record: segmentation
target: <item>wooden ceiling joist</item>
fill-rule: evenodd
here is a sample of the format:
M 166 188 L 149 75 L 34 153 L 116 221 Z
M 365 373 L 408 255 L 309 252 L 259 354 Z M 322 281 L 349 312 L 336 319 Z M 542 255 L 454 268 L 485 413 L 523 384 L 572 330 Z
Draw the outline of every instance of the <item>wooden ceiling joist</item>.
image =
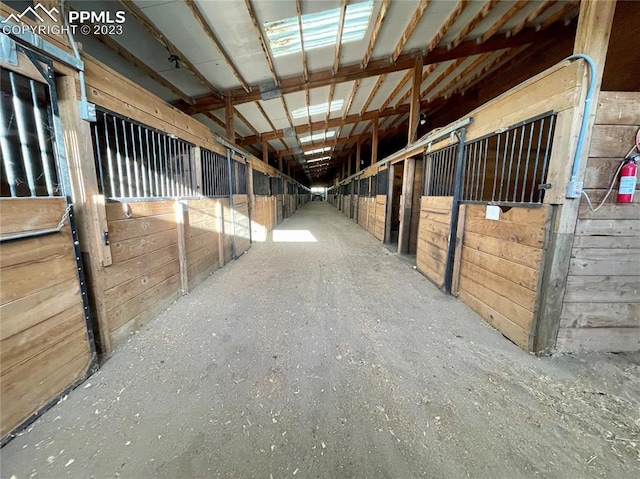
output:
M 344 29 L 344 25 L 347 5 L 347 0 L 341 0 L 340 15 L 337 35 L 336 42 L 336 46 L 332 70 L 334 74 L 337 73 L 339 67 L 341 51 L 342 39 Z
M 498 4 L 499 0 L 489 0 L 482 8 L 467 24 L 448 45 L 448 48 L 455 49 L 458 45 L 464 41 L 469 34 L 489 13 L 494 7 Z
M 199 82 L 209 90 L 208 96 L 218 102 L 223 101 L 222 96 L 217 89 L 186 57 L 156 26 L 143 12 L 143 11 L 130 0 L 120 0 L 119 3 L 127 12 L 137 20 L 140 24 L 153 38 L 164 46 L 171 54 L 176 56 L 180 62 L 188 71 L 194 75 Z
M 483 43 L 493 36 L 497 32 L 509 21 L 516 15 L 528 4 L 530 0 L 519 0 L 506 12 L 501 15 L 498 20 L 491 25 L 481 36 L 478 40 L 479 43 Z
M 183 0 L 192 13 L 194 17 L 208 38 L 213 42 L 220 53 L 223 57 L 228 66 L 244 90 L 248 93 L 251 91 L 249 86 L 238 70 L 236 66 L 210 26 L 193 0 Z
M 389 63 L 388 59 L 382 59 L 369 62 L 367 68 L 361 68 L 360 64 L 347 66 L 339 68 L 337 74 L 333 74 L 332 69 L 309 73 L 309 82 L 301 81 L 300 75 L 280 80 L 279 85 L 281 92 L 285 94 L 347 82 L 393 72 L 413 69 L 416 53 L 401 54 L 394 63 Z M 544 31 L 534 27 L 524 29 L 515 36 L 495 35 L 479 45 L 476 40 L 463 41 L 455 48 L 450 50 L 445 46 L 439 46 L 435 48 L 427 55 L 423 57 L 423 65 L 427 65 L 475 55 L 487 52 L 511 48 L 540 41 L 554 35 L 560 35 L 569 29 L 563 24 L 557 24 Z M 189 105 L 184 102 L 176 102 L 175 106 L 191 115 L 220 108 L 223 102 L 209 94 L 196 99 L 196 105 Z M 234 104 L 251 102 L 261 98 L 258 85 L 252 85 L 252 93 L 246 93 L 242 88 L 226 92 L 226 95 L 232 96 Z M 567 15 L 574 6 L 566 11 Z
M 308 83 L 308 79 L 309 75 L 308 73 L 307 56 L 306 49 L 304 43 L 303 27 L 302 18 L 302 13 L 301 0 L 295 0 L 299 28 L 300 40 L 301 44 L 302 62 L 302 69 L 304 81 Z
M 510 30 L 509 35 L 514 35 L 518 33 L 529 24 L 533 22 L 537 18 L 557 3 L 557 0 L 548 0 L 543 2 L 533 11 L 518 24 Z
M 418 6 L 411 17 L 396 46 L 391 56 L 391 62 L 395 62 L 398 58 L 405 46 L 421 19 L 425 11 L 431 2 L 431 0 L 420 0 Z
M 265 58 L 270 70 L 274 84 L 278 87 L 280 83 L 274 67 L 273 60 L 270 52 L 257 19 L 251 0 L 245 0 L 245 5 L 249 16 L 254 26 L 254 30 L 256 35 L 260 42 Z M 259 93 L 259 85 L 257 90 Z M 255 98 L 255 100 L 259 98 Z
M 425 48 L 424 53 L 426 55 L 438 45 L 447 32 L 453 25 L 464 11 L 469 4 L 469 0 L 460 0 L 441 26 L 429 43 Z
M 390 6 L 391 0 L 383 0 L 381 7 L 373 27 L 372 32 L 369 39 L 369 42 L 362 61 L 360 66 L 363 70 L 367 68 L 377 41 L 378 36 L 383 24 L 386 15 Z
M 185 93 L 163 77 L 163 76 L 152 68 L 117 42 L 107 35 L 96 35 L 93 37 L 109 48 L 131 65 L 140 70 L 162 86 L 169 90 L 185 102 L 193 104 L 194 100 Z

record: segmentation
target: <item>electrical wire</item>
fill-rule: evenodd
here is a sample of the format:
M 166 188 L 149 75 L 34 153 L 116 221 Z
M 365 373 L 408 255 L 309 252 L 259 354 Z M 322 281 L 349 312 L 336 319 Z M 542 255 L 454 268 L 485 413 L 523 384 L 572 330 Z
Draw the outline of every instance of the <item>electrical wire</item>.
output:
M 602 207 L 610 195 L 613 189 L 619 174 L 622 168 L 625 163 L 624 159 L 620 164 L 615 173 L 612 180 L 610 187 L 602 201 L 598 206 L 599 207 L 594 208 L 590 199 L 588 195 L 584 189 L 583 189 L 582 193 L 585 197 L 591 211 L 595 213 Z M 635 144 L 624 157 L 626 160 L 636 148 L 640 153 L 640 145 Z

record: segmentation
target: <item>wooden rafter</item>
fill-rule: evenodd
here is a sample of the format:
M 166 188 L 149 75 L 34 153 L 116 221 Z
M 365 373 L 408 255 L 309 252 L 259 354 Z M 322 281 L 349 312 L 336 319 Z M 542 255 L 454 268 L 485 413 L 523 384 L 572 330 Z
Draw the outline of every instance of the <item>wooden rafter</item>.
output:
M 387 76 L 383 74 L 379 77 L 371 91 L 360 112 L 361 115 L 365 113 L 372 102 Z
M 389 63 L 388 58 L 369 62 L 368 67 L 364 68 L 359 64 L 340 67 L 334 76 L 332 69 L 309 73 L 309 80 L 306 84 L 299 75 L 284 79 L 279 82 L 279 87 L 283 95 L 300 91 L 306 88 L 312 89 L 366 78 L 382 74 L 411 69 L 414 65 L 416 53 L 401 54 L 394 63 Z M 500 50 L 537 42 L 555 35 L 559 36 L 572 34 L 572 29 L 559 23 L 543 33 L 538 27 L 526 28 L 516 35 L 508 37 L 501 35 L 495 35 L 480 45 L 474 40 L 463 41 L 456 49 L 449 49 L 445 46 L 439 46 L 435 48 L 427 55 L 423 57 L 423 64 L 427 65 L 475 55 L 487 52 Z M 223 102 L 209 94 L 196 99 L 196 104 L 192 106 L 181 102 L 176 102 L 175 106 L 190 114 L 195 114 L 205 111 L 214 110 L 223 106 Z M 261 98 L 259 84 L 251 85 L 252 93 L 246 93 L 243 88 L 227 91 L 226 95 L 232 96 L 234 104 L 252 102 Z M 567 14 L 576 6 L 572 4 L 563 14 Z
M 220 53 L 223 57 L 228 66 L 242 87 L 247 93 L 250 92 L 250 87 L 244 79 L 234 63 L 213 31 L 197 6 L 193 0 L 183 0 L 188 7 L 206 35 L 213 42 Z
M 420 91 L 422 80 L 422 61 L 417 57 L 414 68 L 412 85 L 411 90 L 408 135 L 408 145 L 415 141 L 420 113 L 420 98 L 423 96 Z
M 413 73 L 410 69 L 401 79 L 398 83 L 394 89 L 385 101 L 380 108 L 382 110 L 386 109 L 390 105 L 393 100 L 398 94 L 413 75 Z
M 429 76 L 437 68 L 438 64 L 433 64 L 424 69 L 422 76 L 422 82 L 426 81 Z M 410 87 L 394 106 L 395 109 L 399 109 L 401 105 L 404 104 L 411 94 L 411 89 Z M 410 71 L 411 74 L 410 79 L 413 75 L 413 70 Z
M 267 62 L 275 85 L 279 86 L 280 83 L 276 73 L 271 55 L 263 34 L 258 22 L 251 0 L 245 0 L 245 4 L 247 9 L 248 14 L 254 26 L 254 30 L 261 44 L 261 46 Z M 259 93 L 259 87 L 258 90 Z
M 206 87 L 212 97 L 218 100 L 222 100 L 222 95 L 218 92 L 217 88 L 210 83 L 205 77 L 186 57 L 155 25 L 131 0 L 120 0 L 120 4 L 130 15 L 134 17 L 151 36 L 169 50 L 171 54 L 176 56 L 184 67 L 195 76 L 202 85 Z
M 303 27 L 302 18 L 301 0 L 296 0 L 296 8 L 298 20 L 300 39 L 301 44 L 302 62 L 303 77 L 305 82 L 308 82 L 309 73 L 308 75 L 307 55 L 304 43 Z
M 409 113 L 409 104 L 382 110 L 369 111 L 362 114 L 358 113 L 350 115 L 344 118 L 333 118 L 328 121 L 324 121 L 314 122 L 310 124 L 300 125 L 294 127 L 297 135 L 313 132 L 313 131 L 336 127 L 345 126 L 349 124 L 372 120 L 377 115 L 382 118 L 394 115 Z M 250 137 L 245 138 L 241 145 L 261 143 L 263 141 L 268 141 L 284 137 L 284 130 L 275 130 L 275 131 L 264 133 L 258 136 Z M 425 108 L 430 105 L 425 102 L 421 102 L 421 109 Z
M 401 37 L 391 56 L 391 62 L 395 62 L 399 56 L 423 16 L 424 12 L 431 2 L 431 0 L 420 0 L 420 3 L 414 12 L 401 36 Z
M 344 106 L 343 120 L 347 118 L 352 105 L 356 94 L 360 84 L 360 80 L 355 80 L 354 84 L 349 97 L 347 101 Z
M 381 7 L 373 27 L 369 42 L 362 61 L 361 64 L 361 68 L 365 69 L 368 67 L 370 59 L 376 44 L 377 39 L 383 24 L 385 18 L 389 8 L 391 0 L 383 0 Z
M 572 1 L 565 4 L 559 9 L 543 21 L 538 27 L 539 30 L 544 30 L 548 28 L 553 24 L 563 18 L 569 15 L 570 11 L 577 9 L 579 2 Z
M 95 38 L 113 51 L 131 65 L 139 69 L 155 81 L 172 92 L 184 101 L 193 105 L 193 99 L 166 79 L 160 74 L 117 42 L 107 35 L 95 35 L 94 38 Z
M 341 0 L 340 15 L 337 35 L 336 42 L 336 46 L 333 65 L 333 69 L 332 70 L 334 74 L 338 71 L 340 59 L 343 32 L 347 5 L 347 0 Z
M 258 135 L 260 134 L 253 126 L 237 109 L 238 108 L 234 108 L 234 112 L 238 119 L 244 123 L 254 134 L 254 135 Z
M 491 0 L 486 3 L 478 13 L 469 21 L 465 27 L 464 26 L 455 38 L 454 38 L 448 46 L 449 49 L 454 49 L 463 42 L 467 36 L 489 13 L 499 2 L 501 0 Z
M 522 10 L 529 2 L 529 0 L 519 0 L 506 12 L 501 15 L 499 19 L 495 22 L 483 33 L 479 39 L 479 43 L 483 43 L 486 41 L 497 32 L 510 20 Z
M 466 59 L 457 59 L 452 62 L 447 68 L 436 77 L 432 83 L 423 90 L 420 94 L 420 98 L 424 98 L 439 84 L 444 80 L 460 66 Z
M 485 53 L 480 55 L 473 61 L 462 71 L 455 76 L 456 77 L 451 78 L 449 82 L 438 90 L 433 96 L 438 97 L 444 95 L 452 86 L 459 85 L 466 80 L 467 76 L 486 61 L 493 53 Z
M 453 25 L 464 11 L 469 4 L 469 0 L 460 0 L 446 19 L 429 43 L 425 48 L 424 53 L 425 55 L 432 51 L 440 42 L 447 32 Z
M 557 0 L 548 0 L 543 2 L 533 11 L 525 18 L 518 24 L 510 30 L 509 34 L 514 35 L 518 33 L 530 23 L 539 17 L 551 7 L 557 3 Z

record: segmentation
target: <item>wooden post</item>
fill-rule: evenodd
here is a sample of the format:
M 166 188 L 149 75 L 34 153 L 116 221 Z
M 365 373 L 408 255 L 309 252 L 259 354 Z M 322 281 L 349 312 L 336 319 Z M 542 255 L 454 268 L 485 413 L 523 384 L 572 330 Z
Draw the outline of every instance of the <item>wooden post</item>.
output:
M 234 114 L 234 109 L 231 96 L 225 96 L 225 117 L 226 135 L 227 139 L 230 143 L 235 144 L 235 137 Z
M 90 123 L 80 119 L 77 102 L 78 100 L 75 77 L 63 76 L 57 79 L 56 84 L 59 112 L 65 149 L 67 157 L 61 161 L 67 161 L 72 191 L 72 197 L 82 253 L 88 279 L 87 283 L 91 289 L 93 321 L 100 352 L 106 355 L 112 352 L 110 327 L 104 301 L 104 283 L 103 268 L 112 264 L 110 246 L 105 244 L 106 222 L 106 214 L 104 199 L 99 190 L 93 149 Z M 96 197 L 101 198 L 101 201 L 94 203 Z
M 350 150 L 348 157 L 347 171 L 347 175 L 349 178 L 352 174 L 352 153 Z
M 341 180 L 345 178 L 346 177 L 345 174 L 346 166 L 344 160 L 341 165 Z
M 388 244 L 391 243 L 391 228 L 392 222 L 393 200 L 393 190 L 395 175 L 395 166 L 390 164 L 388 167 L 388 189 L 386 206 L 385 217 L 385 224 L 384 243 Z
M 282 155 L 280 155 L 278 156 L 278 160 L 279 168 L 280 172 L 284 173 L 283 159 Z
M 252 217 L 255 210 L 255 200 L 253 180 L 253 169 L 252 165 L 251 160 L 247 160 L 247 186 L 248 204 L 249 216 L 250 222 Z
M 268 158 L 269 160 L 268 151 L 268 142 L 264 141 L 262 147 L 262 161 L 267 164 L 268 164 Z
M 176 201 L 175 204 L 175 215 L 177 235 L 178 254 L 181 283 L 181 295 L 187 295 L 189 291 L 187 265 L 186 244 L 185 220 L 188 209 L 186 202 Z
M 374 165 L 378 161 L 377 156 L 378 158 L 378 147 L 379 125 L 379 119 L 378 114 L 376 114 L 373 123 L 372 151 L 371 156 L 371 165 Z
M 358 137 L 356 145 L 356 172 L 360 171 L 361 169 L 361 142 L 360 137 Z
M 409 158 L 405 160 L 403 176 L 402 192 L 400 208 L 400 223 L 398 243 L 398 253 L 405 254 L 409 253 L 410 246 L 411 218 L 413 199 L 413 191 L 415 168 L 415 158 Z
M 529 342 L 533 351 L 539 354 L 549 354 L 555 346 L 560 322 L 579 206 L 579 199 L 564 199 L 548 195 L 559 203 L 553 216 L 539 292 L 537 300 L 539 307 L 532 332 L 534 336 Z M 588 148 L 591 140 L 603 73 L 616 4 L 616 0 L 594 0 L 580 3 L 580 10 L 573 52 L 589 55 L 593 59 L 596 69 L 596 81 L 587 128 L 584 134 L 584 147 L 577 178 L 583 178 L 586 170 Z M 584 86 L 574 97 L 573 109 L 558 117 L 553 152 L 549 165 L 548 182 L 551 177 L 563 189 L 567 187 L 568 173 L 567 159 L 573 159 L 582 121 L 585 93 L 589 79 L 588 70 L 583 64 L 579 71 L 579 82 Z M 545 202 L 551 201 L 545 196 Z
M 423 59 L 419 56 L 415 59 L 411 97 L 408 132 L 408 144 L 411 144 L 415 140 L 419 118 L 420 110 L 419 98 L 422 79 Z

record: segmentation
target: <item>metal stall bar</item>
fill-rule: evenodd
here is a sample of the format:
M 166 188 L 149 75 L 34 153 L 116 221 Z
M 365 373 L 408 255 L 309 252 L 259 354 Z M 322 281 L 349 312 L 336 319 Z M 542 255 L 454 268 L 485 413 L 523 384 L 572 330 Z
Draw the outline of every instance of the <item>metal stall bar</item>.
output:
M 459 142 L 457 153 L 454 182 L 453 195 L 453 201 L 447 258 L 445 268 L 444 289 L 447 293 L 451 294 L 451 289 L 453 274 L 453 268 L 459 211 L 459 207 L 461 198 L 462 188 L 463 171 L 465 167 L 465 143 L 466 129 L 463 128 L 455 132 Z

